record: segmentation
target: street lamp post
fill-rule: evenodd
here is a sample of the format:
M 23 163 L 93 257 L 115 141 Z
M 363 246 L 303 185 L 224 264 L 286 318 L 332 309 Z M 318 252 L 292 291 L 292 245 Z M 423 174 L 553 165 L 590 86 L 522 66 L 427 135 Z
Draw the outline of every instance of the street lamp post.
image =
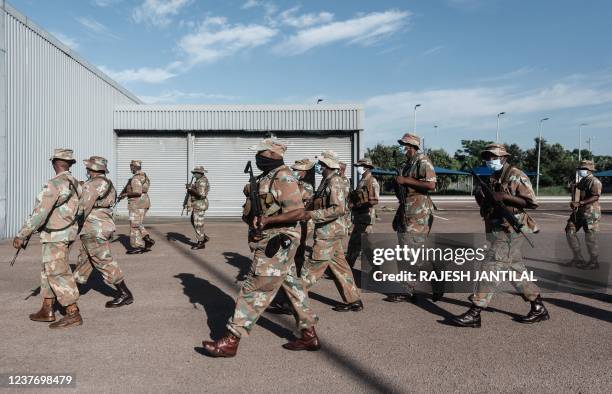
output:
M 542 139 L 542 134 L 543 122 L 549 120 L 548 116 L 547 118 L 540 119 L 539 126 L 539 131 L 538 148 L 537 163 L 536 184 L 536 196 L 539 196 L 539 192 L 540 170 L 541 151 Z
M 587 123 L 583 123 L 579 125 L 579 143 L 578 158 L 579 163 L 581 160 L 582 140 L 582 129 L 583 127 L 588 125 Z
M 499 139 L 500 121 L 500 116 L 507 114 L 505 112 L 501 112 L 497 114 L 497 123 L 496 138 L 496 142 L 499 143 Z
M 417 104 L 414 106 L 414 110 L 413 127 L 413 133 L 416 134 L 416 127 L 417 109 L 419 107 L 421 107 L 421 104 Z

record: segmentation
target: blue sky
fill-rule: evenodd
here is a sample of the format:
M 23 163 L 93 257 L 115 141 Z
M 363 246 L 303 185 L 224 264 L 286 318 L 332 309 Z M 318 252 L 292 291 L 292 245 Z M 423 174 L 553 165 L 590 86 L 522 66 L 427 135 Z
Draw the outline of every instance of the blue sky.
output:
M 428 147 L 443 147 L 451 153 L 460 146 L 460 139 L 495 139 L 496 113 L 507 112 L 501 120 L 501 141 L 532 147 L 540 118 L 551 117 L 544 127 L 544 137 L 571 149 L 578 146 L 578 125 L 585 122 L 583 141 L 592 136 L 594 154 L 612 154 L 612 1 L 523 0 L 319 1 L 234 0 L 216 1 L 193 0 L 10 0 L 10 3 L 148 103 L 218 103 L 222 104 L 313 103 L 320 97 L 327 103 L 361 103 L 366 111 L 366 147 L 378 142 L 391 143 L 413 126 L 413 106 L 418 103 L 417 133 L 425 137 Z

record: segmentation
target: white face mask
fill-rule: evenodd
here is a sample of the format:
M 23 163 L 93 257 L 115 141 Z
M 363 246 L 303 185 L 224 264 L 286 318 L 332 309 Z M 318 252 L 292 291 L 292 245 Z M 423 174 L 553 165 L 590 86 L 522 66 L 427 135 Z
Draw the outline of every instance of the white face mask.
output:
M 589 173 L 588 170 L 581 169 L 577 171 L 577 175 L 581 178 L 583 178 L 587 176 L 588 176 Z
M 364 174 L 366 170 L 365 167 L 360 166 L 358 167 L 357 168 L 357 173 L 360 175 L 358 176 L 363 176 L 363 174 Z
M 501 162 L 501 159 L 495 159 L 493 160 L 487 160 L 486 162 L 486 166 L 492 170 L 494 171 L 498 171 L 502 169 L 503 165 Z

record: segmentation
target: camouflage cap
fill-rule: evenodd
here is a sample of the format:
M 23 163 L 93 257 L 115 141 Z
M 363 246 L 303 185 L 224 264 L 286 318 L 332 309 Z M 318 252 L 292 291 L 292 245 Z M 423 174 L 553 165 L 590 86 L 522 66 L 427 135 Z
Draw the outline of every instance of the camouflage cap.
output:
M 370 168 L 374 168 L 371 158 L 365 157 L 363 158 L 358 160 L 357 163 L 353 164 L 353 166 L 357 167 L 361 166 L 362 167 Z
M 590 171 L 595 171 L 595 166 L 594 161 L 590 160 L 582 160 L 577 168 L 578 169 L 586 169 Z
M 318 160 L 324 164 L 328 167 L 334 169 L 339 169 L 340 167 L 339 163 L 339 159 L 337 155 L 334 151 L 330 150 L 324 150 L 318 158 Z
M 481 158 L 484 158 L 484 154 L 487 153 L 487 152 L 499 157 L 504 156 L 510 156 L 510 155 L 506 150 L 505 146 L 501 144 L 494 143 L 488 145 L 482 150 L 480 154 Z
M 104 157 L 98 156 L 91 156 L 88 160 L 83 160 L 85 167 L 94 171 L 102 171 L 106 173 L 108 173 L 109 172 L 107 168 L 108 161 Z
M 62 148 L 56 148 L 53 155 L 50 159 L 51 161 L 55 159 L 57 159 L 73 163 L 77 162 L 74 158 L 72 149 Z
M 278 141 L 271 138 L 268 138 L 263 140 L 257 144 L 252 146 L 250 150 L 258 152 L 269 150 L 280 155 L 280 156 L 284 156 L 287 149 L 287 146 L 283 144 Z
M 397 141 L 401 145 L 411 145 L 417 147 L 419 150 L 421 147 L 421 137 L 418 136 L 413 134 L 408 133 L 404 134 L 402 138 Z
M 294 165 L 290 167 L 294 170 L 303 171 L 307 171 L 313 168 L 315 163 L 309 159 L 305 158 L 300 160 L 296 160 Z
M 142 161 L 140 160 L 131 160 L 130 166 L 131 165 L 135 165 L 133 166 L 141 167 L 142 165 Z
M 207 171 L 204 167 L 205 166 L 200 165 L 199 166 L 195 166 L 191 172 L 194 173 L 199 173 L 203 174 L 208 172 Z

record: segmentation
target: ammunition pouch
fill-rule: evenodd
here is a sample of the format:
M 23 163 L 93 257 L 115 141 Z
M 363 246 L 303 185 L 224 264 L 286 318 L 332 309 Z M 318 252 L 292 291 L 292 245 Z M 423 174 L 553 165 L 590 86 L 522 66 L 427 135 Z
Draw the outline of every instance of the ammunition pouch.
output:
M 368 203 L 369 201 L 369 193 L 367 187 L 362 187 L 364 188 L 357 189 L 349 193 L 349 200 L 352 204 L 353 206 L 358 207 L 362 206 Z

